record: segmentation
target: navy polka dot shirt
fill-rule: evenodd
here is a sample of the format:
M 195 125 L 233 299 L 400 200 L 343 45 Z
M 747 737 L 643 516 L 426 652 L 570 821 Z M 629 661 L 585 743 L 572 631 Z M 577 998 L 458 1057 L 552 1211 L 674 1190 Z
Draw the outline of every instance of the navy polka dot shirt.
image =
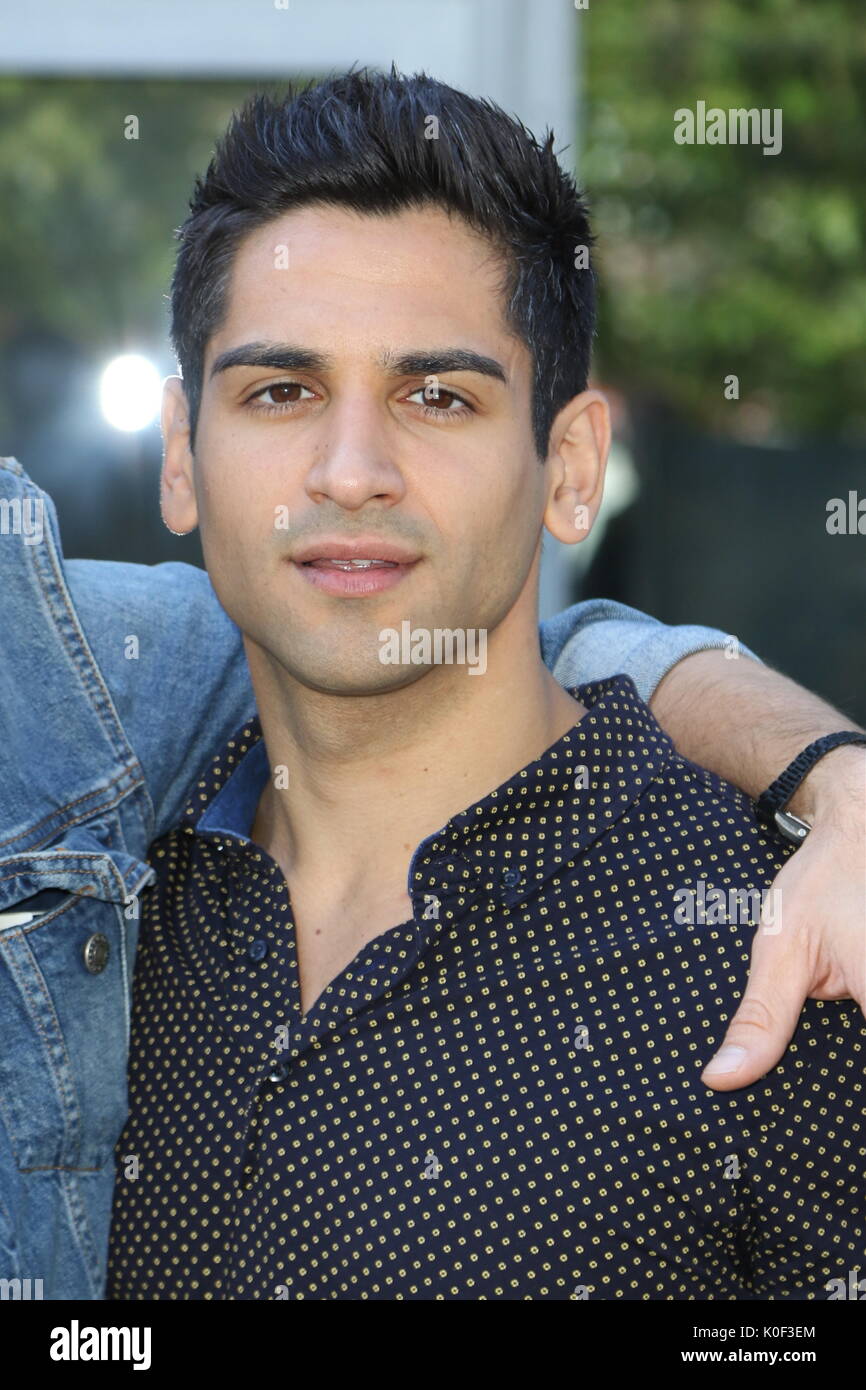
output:
M 109 1297 L 120 1299 L 510 1299 L 668 1300 L 825 1299 L 866 1260 L 864 1211 L 866 1022 L 854 1001 L 808 1001 L 782 1063 L 750 1088 L 715 1093 L 699 1080 L 743 991 L 762 899 L 792 848 L 760 824 L 746 795 L 678 755 L 627 676 L 573 688 L 589 712 L 540 757 L 417 846 L 408 873 L 414 916 L 366 944 L 302 1017 L 292 906 L 285 876 L 249 834 L 269 770 L 258 719 L 239 731 L 196 789 L 177 828 L 151 849 L 158 882 L 145 898 L 134 984 L 128 1121 L 117 1147 L 117 1178 L 110 1244 Z

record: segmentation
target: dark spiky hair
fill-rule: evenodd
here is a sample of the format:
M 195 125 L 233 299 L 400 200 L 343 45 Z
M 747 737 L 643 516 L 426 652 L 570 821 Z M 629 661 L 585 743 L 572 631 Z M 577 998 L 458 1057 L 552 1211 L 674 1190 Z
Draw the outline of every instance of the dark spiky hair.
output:
M 534 364 L 531 425 L 539 458 L 546 458 L 551 421 L 566 402 L 587 386 L 595 324 L 596 275 L 589 259 L 593 238 L 583 197 L 555 157 L 551 131 L 540 144 L 522 124 L 489 100 L 471 97 L 422 73 L 404 77 L 393 67 L 389 74 L 354 71 L 287 91 L 282 99 L 257 92 L 232 117 L 203 178 L 196 179 L 188 217 L 178 232 L 179 247 L 171 291 L 171 336 L 187 395 L 193 444 L 201 399 L 206 345 L 225 319 L 232 261 L 244 236 L 286 212 L 310 204 L 342 206 L 367 214 L 392 213 L 431 204 L 459 214 L 501 253 L 506 273 L 503 286 L 506 323 L 529 350 Z

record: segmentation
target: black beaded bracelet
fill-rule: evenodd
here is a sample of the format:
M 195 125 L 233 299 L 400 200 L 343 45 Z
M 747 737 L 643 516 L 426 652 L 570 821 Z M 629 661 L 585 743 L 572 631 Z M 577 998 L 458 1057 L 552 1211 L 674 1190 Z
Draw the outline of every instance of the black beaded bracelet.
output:
M 775 825 L 786 837 L 798 843 L 803 840 L 811 827 L 804 821 L 783 809 L 806 775 L 820 758 L 837 746 L 850 743 L 866 744 L 866 732 L 842 731 L 821 737 L 806 747 L 759 797 L 755 805 L 756 815 L 767 823 Z

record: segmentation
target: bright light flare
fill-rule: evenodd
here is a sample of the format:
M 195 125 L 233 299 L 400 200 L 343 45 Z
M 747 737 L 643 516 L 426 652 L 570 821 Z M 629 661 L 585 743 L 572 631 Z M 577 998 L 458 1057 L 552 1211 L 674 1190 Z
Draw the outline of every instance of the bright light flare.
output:
M 146 428 L 159 414 L 161 395 L 161 377 L 155 365 L 144 357 L 136 354 L 125 354 L 115 358 L 105 367 L 100 384 L 100 403 L 103 416 L 109 424 L 121 431 L 132 432 Z

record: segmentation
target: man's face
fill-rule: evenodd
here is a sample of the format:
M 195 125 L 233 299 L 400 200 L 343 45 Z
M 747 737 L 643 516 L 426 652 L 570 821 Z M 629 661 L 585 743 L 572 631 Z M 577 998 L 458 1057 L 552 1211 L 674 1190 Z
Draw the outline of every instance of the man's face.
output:
M 429 668 L 382 662 L 382 629 L 486 629 L 490 637 L 512 609 L 521 633 L 536 630 L 535 579 L 549 477 L 535 454 L 531 426 L 531 356 L 510 333 L 503 319 L 502 263 L 463 221 L 435 208 L 372 217 L 313 205 L 281 217 L 245 238 L 234 260 L 226 321 L 208 344 L 194 461 L 195 497 L 207 568 L 218 598 L 248 639 L 305 687 L 338 694 L 381 694 L 425 676 Z M 360 543 L 360 554 L 377 559 L 391 545 L 407 560 L 398 567 L 347 570 L 327 564 L 337 542 Z M 239 364 L 220 368 L 221 357 L 248 344 L 275 350 L 274 365 L 249 365 L 252 349 L 237 354 Z

